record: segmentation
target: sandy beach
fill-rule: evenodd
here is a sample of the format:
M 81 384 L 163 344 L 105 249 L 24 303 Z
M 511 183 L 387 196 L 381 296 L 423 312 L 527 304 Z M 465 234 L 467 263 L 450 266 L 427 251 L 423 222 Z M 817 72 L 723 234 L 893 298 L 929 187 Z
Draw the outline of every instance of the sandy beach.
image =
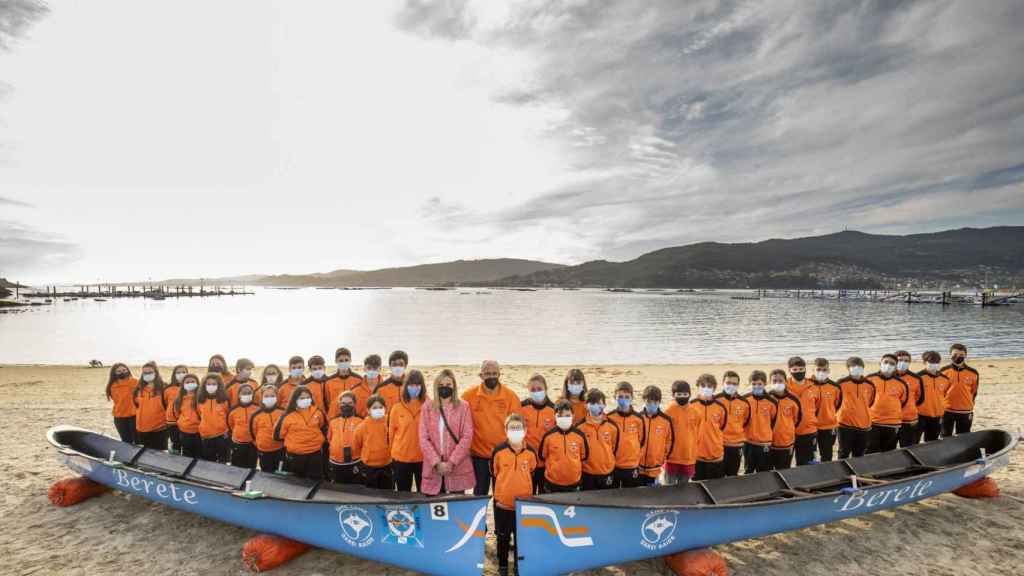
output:
M 111 493 L 67 509 L 56 508 L 45 498 L 49 484 L 73 474 L 57 463 L 43 436 L 46 428 L 59 423 L 75 425 L 116 436 L 103 390 L 108 370 L 76 367 L 4 365 L 0 367 L 0 460 L 6 472 L 0 478 L 3 505 L 0 517 L 0 554 L 8 574 L 183 574 L 224 575 L 245 573 L 240 559 L 242 546 L 255 533 L 119 493 Z M 1009 467 L 995 475 L 1004 496 L 993 500 L 967 500 L 948 494 L 897 509 L 833 524 L 717 547 L 729 562 L 733 574 L 774 576 L 897 575 L 988 575 L 1017 573 L 1024 562 L 1024 466 L 1018 453 Z M 1024 359 L 996 360 L 973 358 L 970 363 L 980 371 L 982 384 L 974 428 L 1003 427 L 1015 429 L 1024 419 Z M 709 371 L 719 377 L 727 369 L 737 370 L 744 378 L 753 368 L 770 369 L 770 365 L 715 365 L 584 366 L 589 383 L 610 392 L 615 383 L 624 379 L 640 387 L 654 383 L 666 390 L 673 379 L 686 378 L 692 383 L 698 374 Z M 405 571 L 327 551 L 314 550 L 275 572 L 281 576 L 307 574 L 407 574 Z M 558 395 L 566 366 L 505 366 L 502 380 L 520 390 L 534 371 L 548 378 L 554 396 Z M 647 575 L 671 573 L 659 559 L 587 572 L 604 575 Z M 477 366 L 454 366 L 462 390 L 476 383 Z M 490 537 L 486 574 L 496 574 Z M 430 378 L 439 367 L 420 367 Z

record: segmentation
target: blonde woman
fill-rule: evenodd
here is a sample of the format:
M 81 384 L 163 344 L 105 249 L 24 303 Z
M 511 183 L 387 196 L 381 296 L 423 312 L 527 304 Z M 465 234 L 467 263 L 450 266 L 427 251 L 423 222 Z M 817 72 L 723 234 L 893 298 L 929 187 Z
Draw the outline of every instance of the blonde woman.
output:
M 434 378 L 432 398 L 423 404 L 419 425 L 419 441 L 423 456 L 422 481 L 421 493 L 432 495 L 444 493 L 463 493 L 475 485 L 475 477 L 470 456 L 470 447 L 473 437 L 473 423 L 468 404 L 460 400 L 455 375 L 451 370 L 444 369 Z

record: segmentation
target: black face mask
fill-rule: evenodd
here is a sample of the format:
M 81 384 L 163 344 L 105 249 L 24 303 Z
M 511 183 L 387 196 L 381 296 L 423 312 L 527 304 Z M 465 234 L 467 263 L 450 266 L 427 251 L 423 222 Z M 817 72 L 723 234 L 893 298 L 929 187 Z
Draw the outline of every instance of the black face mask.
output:
M 682 406 L 687 405 L 689 401 L 689 397 L 676 397 L 675 400 L 678 405 Z
M 498 384 L 500 380 L 496 377 L 490 377 L 483 380 L 485 386 L 489 389 L 494 389 Z
M 453 388 L 450 386 L 440 386 L 437 390 L 438 396 L 442 399 L 447 399 L 451 397 L 453 393 Z
M 219 366 L 213 366 L 209 367 L 208 371 L 212 373 L 221 373 L 223 372 L 223 368 Z
M 355 412 L 354 406 L 350 405 L 341 405 L 340 409 L 340 413 L 342 417 L 347 418 L 352 417 Z
M 802 382 L 804 380 L 806 372 L 792 372 L 791 374 L 794 380 L 798 382 Z
M 125 371 L 121 372 L 117 372 L 116 376 L 120 379 L 124 379 L 129 377 L 129 372 Z
M 952 360 L 952 364 L 959 365 L 963 364 L 964 360 L 964 356 L 956 355 L 958 356 L 953 356 Z

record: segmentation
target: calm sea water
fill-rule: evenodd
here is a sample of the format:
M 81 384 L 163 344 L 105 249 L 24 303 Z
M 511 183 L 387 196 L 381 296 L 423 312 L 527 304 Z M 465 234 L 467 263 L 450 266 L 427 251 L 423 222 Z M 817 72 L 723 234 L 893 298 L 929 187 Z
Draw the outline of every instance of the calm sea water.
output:
M 1024 305 L 997 307 L 917 305 L 784 299 L 732 300 L 729 292 L 686 294 L 546 290 L 531 292 L 500 290 L 429 291 L 409 289 L 349 291 L 308 289 L 294 290 L 257 290 L 254 296 L 168 299 L 163 301 L 137 299 L 61 302 L 15 314 L 0 314 L 0 363 L 83 363 L 95 358 L 105 362 L 203 363 L 213 352 L 223 353 L 231 362 L 242 355 L 261 363 L 286 363 L 288 356 L 320 354 L 331 360 L 336 346 L 349 346 L 358 361 L 371 352 L 385 355 L 398 347 L 409 352 L 412 364 L 475 363 L 490 357 L 506 363 L 570 364 L 623 363 L 677 363 L 751 361 L 775 362 L 794 354 L 840 358 L 856 353 L 874 361 L 883 352 L 905 347 L 915 355 L 932 348 L 945 352 L 952 341 L 967 343 L 973 355 L 993 357 L 1024 356 Z

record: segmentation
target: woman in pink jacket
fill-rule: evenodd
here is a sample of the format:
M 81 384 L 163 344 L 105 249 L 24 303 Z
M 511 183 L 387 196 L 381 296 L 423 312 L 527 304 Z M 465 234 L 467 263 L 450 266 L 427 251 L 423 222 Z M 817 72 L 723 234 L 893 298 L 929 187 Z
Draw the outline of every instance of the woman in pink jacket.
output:
M 421 491 L 429 496 L 441 493 L 462 493 L 475 486 L 475 477 L 469 453 L 473 435 L 473 423 L 468 405 L 459 398 L 455 376 L 451 370 L 444 369 L 435 377 L 433 400 L 423 406 L 419 426 L 419 440 L 423 456 L 422 484 Z

